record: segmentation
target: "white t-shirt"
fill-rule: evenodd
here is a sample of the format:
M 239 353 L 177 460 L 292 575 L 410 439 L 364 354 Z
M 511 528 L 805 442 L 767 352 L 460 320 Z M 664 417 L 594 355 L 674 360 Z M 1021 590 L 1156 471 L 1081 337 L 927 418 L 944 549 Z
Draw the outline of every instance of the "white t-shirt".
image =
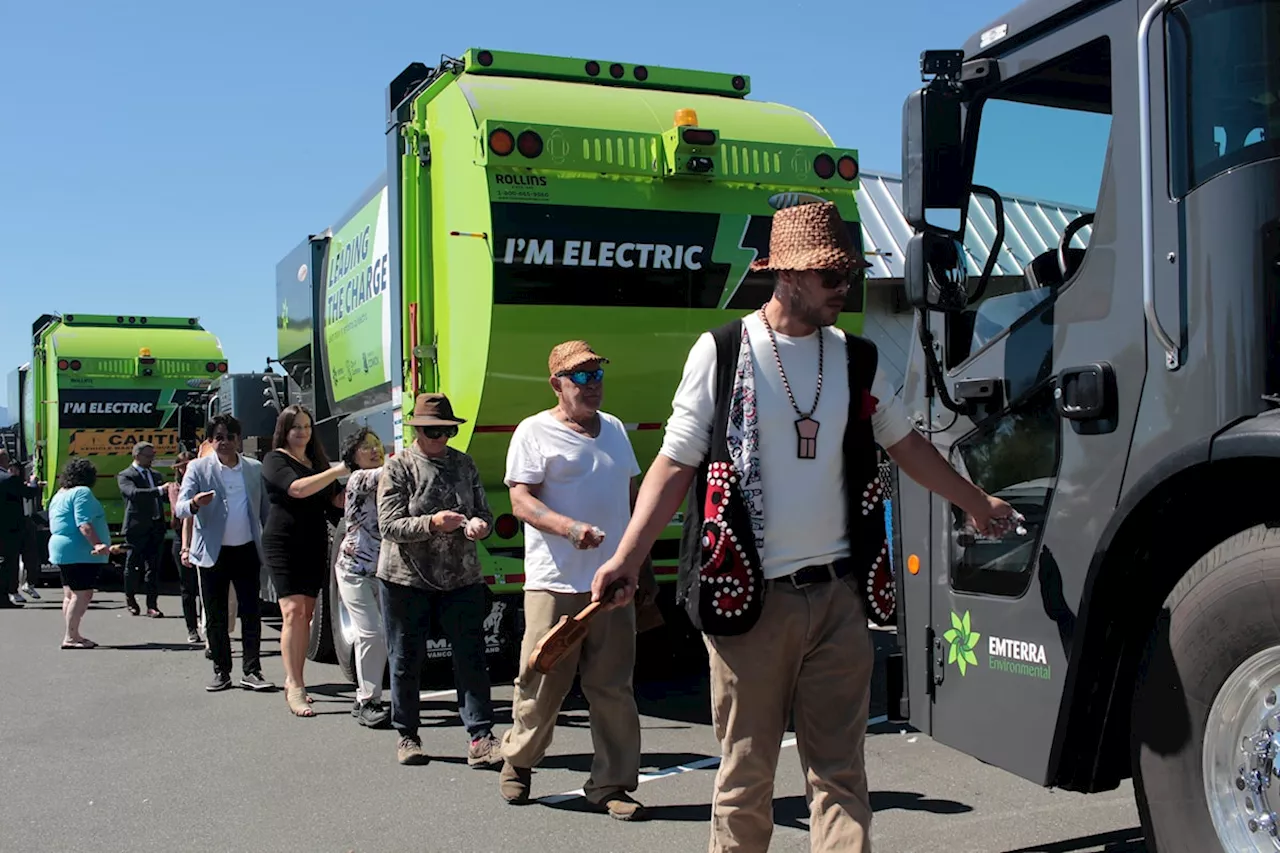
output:
M 249 504 L 244 475 L 244 467 L 237 457 L 236 466 L 230 467 L 218 461 L 222 478 L 227 490 L 226 498 L 228 515 L 222 545 L 227 546 L 241 546 L 253 541 L 253 537 L 250 516 L 251 509 Z
M 818 408 L 810 417 L 819 422 L 816 459 L 798 459 L 797 415 L 786 395 L 767 331 L 756 312 L 744 318 L 751 345 L 757 400 L 765 526 L 762 566 L 766 578 L 782 577 L 806 566 L 829 562 L 850 555 L 846 526 L 842 446 L 849 405 L 847 358 L 843 331 L 833 326 L 823 329 L 823 386 Z M 716 351 L 711 333 L 702 334 L 691 349 L 673 403 L 673 411 L 665 431 L 661 454 L 685 466 L 699 466 L 709 450 L 714 410 Z M 779 354 L 798 407 L 805 413 L 813 406 L 818 372 L 818 336 L 816 332 L 802 338 L 776 334 Z M 878 368 L 871 393 L 879 400 L 872 422 L 876 442 L 886 449 L 908 436 L 912 429 L 904 408 Z
M 630 519 L 630 481 L 641 473 L 624 425 L 615 417 L 600 411 L 601 433 L 594 439 L 571 429 L 546 410 L 523 420 L 512 435 L 507 458 L 506 484 L 541 485 L 538 498 L 553 511 L 604 530 L 604 542 L 595 549 L 577 550 L 567 538 L 542 533 L 530 525 L 525 524 L 525 589 L 568 593 L 589 591 L 596 571 L 614 553 Z

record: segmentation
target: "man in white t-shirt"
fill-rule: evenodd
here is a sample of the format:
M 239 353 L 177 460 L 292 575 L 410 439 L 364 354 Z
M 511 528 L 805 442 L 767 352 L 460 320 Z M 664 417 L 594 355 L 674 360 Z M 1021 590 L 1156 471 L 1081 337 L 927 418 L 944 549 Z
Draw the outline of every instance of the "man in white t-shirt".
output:
M 811 850 L 868 853 L 871 812 L 863 752 L 873 663 L 863 585 L 879 565 L 884 530 L 866 522 L 874 499 L 875 444 L 883 446 L 905 474 L 969 512 L 980 532 L 1002 528 L 1014 511 L 963 479 L 909 423 L 903 408 L 878 370 L 872 371 L 873 345 L 834 328 L 856 269 L 866 265 L 832 203 L 810 203 L 780 210 L 773 219 L 769 257 L 751 267 L 775 272 L 774 295 L 760 310 L 746 317 L 731 350 L 736 357 L 724 423 L 716 424 L 717 345 L 711 333 L 701 336 L 689 353 L 660 452 L 645 477 L 628 530 L 593 582 L 593 599 L 618 580 L 627 587 L 610 597 L 609 606 L 626 606 L 643 558 L 698 476 L 708 480 L 706 506 L 717 514 L 701 523 L 702 556 L 695 555 L 693 584 L 710 604 L 699 610 L 710 658 L 713 719 L 723 753 L 712 804 L 710 852 L 768 850 L 773 826 L 772 797 L 781 741 L 791 718 L 811 800 Z M 753 609 L 755 622 L 735 631 L 728 623 Z M 866 380 L 851 390 L 851 366 Z M 870 479 L 848 483 L 848 474 Z
M 524 633 L 520 672 L 515 685 L 512 710 L 513 724 L 504 737 L 500 791 L 505 800 L 514 804 L 528 802 L 532 770 L 549 748 L 561 705 L 580 669 L 582 690 L 590 704 L 594 757 L 590 777 L 583 788 L 586 799 L 620 821 L 642 818 L 643 807 L 628 795 L 638 787 L 641 730 L 632 685 L 636 627 L 634 605 L 615 609 L 593 618 L 586 639 L 545 676 L 528 667 L 534 646 L 564 616 L 573 617 L 591 601 L 591 584 L 600 565 L 611 556 L 629 520 L 639 467 L 624 425 L 616 417 L 601 411 L 605 360 L 584 341 L 568 341 L 553 348 L 549 360 L 550 381 L 559 405 L 525 419 L 517 426 L 508 451 L 506 477 L 514 513 L 525 525 Z

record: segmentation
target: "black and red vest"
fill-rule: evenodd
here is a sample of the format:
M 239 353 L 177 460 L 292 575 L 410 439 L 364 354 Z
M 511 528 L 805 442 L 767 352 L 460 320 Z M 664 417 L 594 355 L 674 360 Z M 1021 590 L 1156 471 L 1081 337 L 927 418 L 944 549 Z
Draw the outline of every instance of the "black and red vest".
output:
M 716 347 L 715 408 L 710 448 L 689 490 L 676 595 L 695 627 L 707 635 L 720 636 L 743 634 L 754 626 L 762 609 L 766 587 L 747 511 L 727 447 L 728 411 L 742 335 L 741 318 L 711 331 Z M 896 592 L 888 554 L 882 485 L 871 418 L 877 403 L 870 393 L 876 375 L 878 351 L 869 341 L 845 332 L 850 406 L 843 441 L 846 523 L 854 577 L 862 590 L 868 618 L 880 625 L 890 624 L 895 617 Z M 778 483 L 763 485 L 779 493 Z

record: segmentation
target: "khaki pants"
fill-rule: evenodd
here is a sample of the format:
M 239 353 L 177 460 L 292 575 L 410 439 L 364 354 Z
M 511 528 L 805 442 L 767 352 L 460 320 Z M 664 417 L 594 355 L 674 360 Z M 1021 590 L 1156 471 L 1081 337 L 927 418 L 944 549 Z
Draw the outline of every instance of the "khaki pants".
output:
M 870 853 L 869 829 L 872 815 L 864 764 L 864 740 L 868 716 L 873 650 L 861 596 L 848 577 L 797 589 L 787 581 L 769 581 L 764 610 L 757 624 L 743 636 L 705 637 L 710 656 L 713 721 L 723 754 L 713 793 L 710 853 L 756 853 L 768 850 L 773 830 L 772 796 L 781 743 L 792 715 L 810 803 L 810 845 L 814 852 Z
M 617 791 L 634 791 L 638 786 L 640 755 L 640 727 L 632 683 L 635 655 L 635 610 L 633 606 L 599 613 L 590 623 L 587 635 L 577 649 L 564 657 L 553 671 L 545 676 L 529 668 L 529 659 L 538 641 L 563 615 L 574 616 L 591 601 L 590 593 L 570 594 L 526 590 L 524 597 L 525 630 L 522 644 L 519 676 L 515 683 L 512 704 L 513 725 L 503 736 L 504 758 L 515 767 L 532 768 L 541 761 L 551 743 L 559 711 L 580 667 L 582 689 L 590 705 L 590 722 L 594 752 L 590 777 L 583 788 L 587 800 L 597 803 Z

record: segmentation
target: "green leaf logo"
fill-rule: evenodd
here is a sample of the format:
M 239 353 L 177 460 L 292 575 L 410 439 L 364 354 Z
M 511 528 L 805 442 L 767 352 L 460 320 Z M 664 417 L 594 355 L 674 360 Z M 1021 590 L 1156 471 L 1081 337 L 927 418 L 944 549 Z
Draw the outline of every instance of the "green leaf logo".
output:
M 949 645 L 947 664 L 958 664 L 962 678 L 966 673 L 968 665 L 977 666 L 978 662 L 975 652 L 976 647 L 981 635 L 977 632 L 971 630 L 970 615 L 967 610 L 962 617 L 953 612 L 951 614 L 952 627 L 944 633 L 943 637 Z

